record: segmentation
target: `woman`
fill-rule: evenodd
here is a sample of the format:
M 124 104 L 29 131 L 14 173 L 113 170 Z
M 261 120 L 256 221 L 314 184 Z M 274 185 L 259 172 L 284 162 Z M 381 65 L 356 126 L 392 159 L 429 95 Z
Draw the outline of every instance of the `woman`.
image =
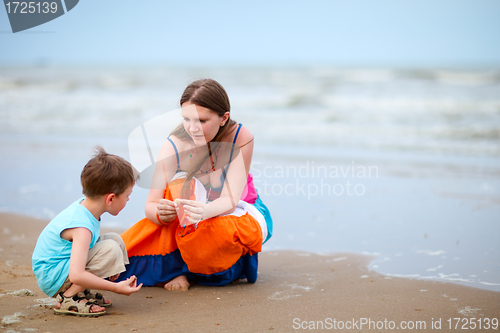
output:
M 216 80 L 206 79 L 193 82 L 185 90 L 180 101 L 183 123 L 173 131 L 161 149 L 145 209 L 147 217 L 122 234 L 130 257 L 130 264 L 120 280 L 136 274 L 139 283 L 149 286 L 161 284 L 168 290 L 188 290 L 190 281 L 208 285 L 224 285 L 235 280 L 246 278 L 249 283 L 257 280 L 257 253 L 261 251 L 262 244 L 270 238 L 272 231 L 272 222 L 270 214 L 258 196 L 249 173 L 253 150 L 253 135 L 248 129 L 231 119 L 229 98 L 223 87 Z

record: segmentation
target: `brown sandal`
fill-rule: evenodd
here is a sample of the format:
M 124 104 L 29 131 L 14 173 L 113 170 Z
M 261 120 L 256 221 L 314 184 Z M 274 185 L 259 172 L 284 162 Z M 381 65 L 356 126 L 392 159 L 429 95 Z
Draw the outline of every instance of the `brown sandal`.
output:
M 91 302 L 93 302 L 98 305 L 102 307 L 108 307 L 112 305 L 112 301 L 111 303 L 105 303 L 104 296 L 100 293 L 98 292 L 94 293 L 89 289 L 85 289 L 83 292 L 83 296 L 81 292 L 79 294 Z
M 98 312 L 90 312 L 92 306 L 97 304 L 91 301 L 81 302 L 87 298 L 81 296 L 80 292 L 73 296 L 67 297 L 61 292 L 56 298 L 57 302 L 60 304 L 59 308 L 54 307 L 54 314 L 65 314 L 78 316 L 95 317 L 100 316 L 106 314 L 105 310 Z

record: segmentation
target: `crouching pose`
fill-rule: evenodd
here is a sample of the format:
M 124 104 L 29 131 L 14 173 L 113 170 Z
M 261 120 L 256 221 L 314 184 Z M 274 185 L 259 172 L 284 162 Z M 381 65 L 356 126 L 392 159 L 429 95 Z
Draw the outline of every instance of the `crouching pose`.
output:
M 84 316 L 98 316 L 106 313 L 105 307 L 112 305 L 111 301 L 105 298 L 99 293 L 92 292 L 90 289 L 104 290 L 126 295 L 138 291 L 142 285 L 137 285 L 136 277 L 132 276 L 118 283 L 114 282 L 125 269 L 125 265 L 129 263 L 126 248 L 121 237 L 115 233 L 100 235 L 100 216 L 106 212 L 116 216 L 125 206 L 135 183 L 134 171 L 131 165 L 120 157 L 108 154 L 101 148 L 97 146 L 97 153 L 86 165 L 81 174 L 81 180 L 84 197 L 76 201 L 56 216 L 44 229 L 38 239 L 32 258 L 32 267 L 41 290 L 48 295 L 57 299 L 57 303 L 54 309 L 54 313 Z
M 257 193 L 250 170 L 254 143 L 252 134 L 249 129 L 231 119 L 229 99 L 223 87 L 212 79 L 193 81 L 185 90 L 180 101 L 182 112 L 182 123 L 172 132 L 159 153 L 147 202 L 145 206 L 146 217 L 121 235 L 125 242 L 130 258 L 130 264 L 120 278 L 136 275 L 139 282 L 149 286 L 161 285 L 168 290 L 187 290 L 192 282 L 204 285 L 224 285 L 243 278 L 252 283 L 257 280 L 258 255 L 264 242 L 270 238 L 272 233 L 272 220 L 269 212 Z

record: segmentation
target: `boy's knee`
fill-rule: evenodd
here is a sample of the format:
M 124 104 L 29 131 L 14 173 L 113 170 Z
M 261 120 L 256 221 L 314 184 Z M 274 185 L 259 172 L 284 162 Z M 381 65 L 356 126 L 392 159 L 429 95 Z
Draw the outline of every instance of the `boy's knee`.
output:
M 112 276 L 125 270 L 124 264 L 125 264 L 123 253 L 118 243 L 112 239 L 105 239 L 98 241 L 92 249 L 86 266 L 86 270 L 100 277 L 104 278 Z
M 114 257 L 121 257 L 122 255 L 122 251 L 119 244 L 115 240 L 111 239 L 101 240 L 100 248 L 99 252 L 100 252 L 105 255 L 108 255 Z
M 122 244 L 124 244 L 123 240 L 119 234 L 115 233 L 107 233 L 100 236 L 98 241 L 111 240 L 115 241 L 116 242 L 121 245 Z
M 92 265 L 97 264 L 102 265 L 106 263 L 112 263 L 123 257 L 122 251 L 119 244 L 115 241 L 111 239 L 104 239 L 96 243 L 89 254 L 89 259 L 87 265 Z

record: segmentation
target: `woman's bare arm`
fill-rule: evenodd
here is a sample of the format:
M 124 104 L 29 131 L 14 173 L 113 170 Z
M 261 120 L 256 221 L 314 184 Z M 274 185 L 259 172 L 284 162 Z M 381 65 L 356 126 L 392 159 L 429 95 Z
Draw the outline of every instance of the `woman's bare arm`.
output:
M 169 181 L 173 176 L 177 167 L 174 156 L 175 156 L 175 151 L 171 143 L 167 139 L 161 149 L 157 161 L 149 194 L 145 206 L 146 217 L 152 222 L 156 224 L 161 225 L 160 221 L 158 221 L 157 213 L 159 213 L 160 220 L 165 224 L 174 220 L 176 216 L 175 209 L 171 201 L 164 199 L 164 195 L 165 189 Z

